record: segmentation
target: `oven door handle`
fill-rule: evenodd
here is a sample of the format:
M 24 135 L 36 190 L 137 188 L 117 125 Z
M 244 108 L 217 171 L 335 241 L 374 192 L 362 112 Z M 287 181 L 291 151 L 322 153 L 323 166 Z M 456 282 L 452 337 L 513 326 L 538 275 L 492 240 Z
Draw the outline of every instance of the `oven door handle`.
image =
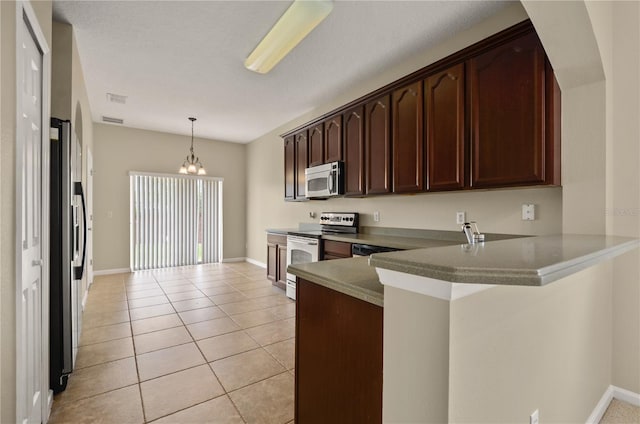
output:
M 309 238 L 297 237 L 293 236 L 289 236 L 287 239 L 287 244 L 309 245 L 312 246 L 318 245 L 318 241 L 316 240 L 309 240 Z

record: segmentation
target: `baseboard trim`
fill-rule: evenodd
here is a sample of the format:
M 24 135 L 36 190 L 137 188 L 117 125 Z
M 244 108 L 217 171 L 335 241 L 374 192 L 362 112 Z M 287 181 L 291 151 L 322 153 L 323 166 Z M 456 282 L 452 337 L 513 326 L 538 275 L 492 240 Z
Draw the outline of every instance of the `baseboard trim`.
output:
M 222 263 L 232 263 L 239 262 L 243 262 L 247 259 L 244 257 L 238 257 L 236 258 L 224 258 L 222 261 Z
M 117 269 L 113 269 L 99 270 L 94 271 L 93 275 L 96 276 L 108 275 L 115 274 L 125 273 L 129 273 L 132 271 L 128 268 L 121 268 Z
M 267 267 L 266 263 L 263 263 L 259 261 L 250 258 L 246 258 L 246 261 L 257 266 L 261 267 L 266 269 Z
M 610 403 L 614 398 L 631 404 L 640 407 L 640 394 L 635 393 L 625 389 L 610 385 L 606 390 L 586 422 L 588 424 L 598 424 L 604 415 Z
M 613 397 L 617 399 L 631 404 L 635 406 L 640 407 L 640 394 L 621 388 L 615 386 L 611 386 L 613 389 Z
M 608 406 L 613 398 L 613 386 L 609 386 L 597 404 L 590 416 L 586 419 L 586 424 L 598 424 L 604 415 Z

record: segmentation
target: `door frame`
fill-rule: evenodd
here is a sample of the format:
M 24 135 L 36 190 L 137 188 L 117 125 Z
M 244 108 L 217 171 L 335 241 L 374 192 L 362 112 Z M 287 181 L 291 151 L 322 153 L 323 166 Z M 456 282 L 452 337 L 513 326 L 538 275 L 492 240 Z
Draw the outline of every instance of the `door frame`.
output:
M 22 182 L 20 177 L 22 170 L 21 154 L 23 147 L 19 143 L 23 134 L 20 123 L 23 100 L 19 85 L 23 62 L 18 56 L 22 52 L 21 43 L 21 30 L 28 22 L 28 28 L 42 54 L 42 94 L 41 105 L 42 109 L 41 154 L 42 175 L 41 180 L 41 200 L 42 210 L 41 245 L 43 264 L 42 269 L 42 313 L 41 318 L 42 344 L 41 392 L 43 396 L 41 417 L 43 422 L 47 423 L 53 400 L 53 394 L 49 389 L 49 263 L 50 225 L 49 221 L 50 199 L 49 195 L 50 149 L 49 143 L 51 76 L 51 51 L 31 4 L 25 0 L 17 0 L 16 5 L 16 153 L 15 159 L 16 191 L 15 219 L 16 279 L 16 376 L 16 420 L 21 422 L 25 416 L 25 405 L 19 395 L 26 385 L 26 377 L 23 373 L 24 356 L 17 351 L 22 342 L 21 328 L 22 324 L 21 311 L 22 250 L 20 243 L 22 223 L 21 219 L 22 215 Z
M 86 152 L 87 176 L 86 192 L 87 206 L 87 238 L 84 242 L 87 243 L 86 269 L 87 273 L 87 283 L 83 301 L 83 310 L 89 288 L 94 281 L 93 262 L 93 154 L 91 148 L 87 148 Z

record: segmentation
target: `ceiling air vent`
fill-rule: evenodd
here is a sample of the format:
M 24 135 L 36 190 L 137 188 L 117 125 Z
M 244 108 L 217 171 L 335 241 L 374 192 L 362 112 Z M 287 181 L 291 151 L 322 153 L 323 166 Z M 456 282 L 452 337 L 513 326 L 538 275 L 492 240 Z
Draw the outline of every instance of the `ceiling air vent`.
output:
M 123 124 L 123 119 L 110 117 L 103 116 L 102 118 L 103 122 L 119 124 Z
M 109 102 L 117 103 L 121 104 L 125 104 L 127 99 L 127 96 L 115 94 L 113 93 L 107 93 L 106 95 Z

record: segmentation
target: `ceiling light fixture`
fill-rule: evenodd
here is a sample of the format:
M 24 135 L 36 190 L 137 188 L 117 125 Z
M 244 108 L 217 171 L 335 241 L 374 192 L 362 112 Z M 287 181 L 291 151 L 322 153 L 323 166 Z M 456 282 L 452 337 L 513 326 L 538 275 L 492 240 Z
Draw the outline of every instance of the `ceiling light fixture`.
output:
M 194 121 L 196 121 L 196 118 L 192 117 L 187 118 L 191 121 L 192 132 L 191 137 L 191 143 L 190 154 L 186 156 L 186 158 L 179 170 L 179 174 L 189 174 L 206 175 L 206 171 L 199 159 L 199 158 L 194 155 L 193 143 L 194 141 Z
M 329 15 L 333 8 L 333 0 L 295 0 L 244 62 L 246 68 L 253 71 L 264 74 L 268 72 L 278 63 L 323 20 Z

